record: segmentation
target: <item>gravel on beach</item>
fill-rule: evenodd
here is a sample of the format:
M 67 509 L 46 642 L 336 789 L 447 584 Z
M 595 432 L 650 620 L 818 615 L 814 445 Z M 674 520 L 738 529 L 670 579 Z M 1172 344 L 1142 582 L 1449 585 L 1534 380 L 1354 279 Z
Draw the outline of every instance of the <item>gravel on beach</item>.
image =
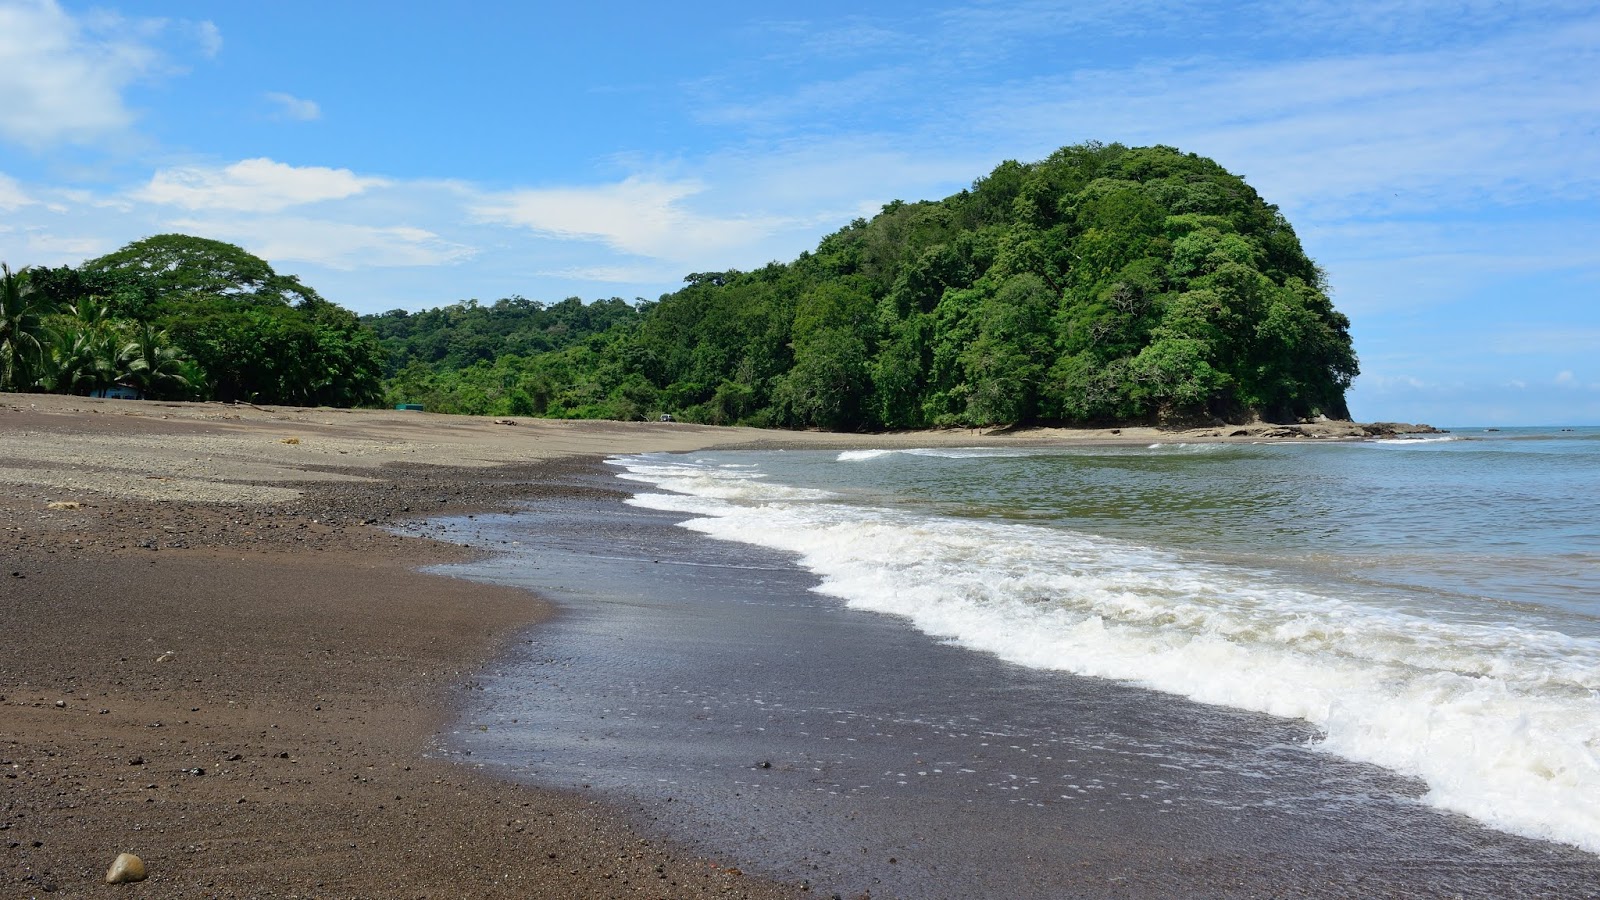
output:
M 233 444 L 218 443 L 204 479 L 227 497 L 197 501 L 120 495 L 96 488 L 99 476 L 153 466 L 151 481 L 176 477 L 140 447 L 189 440 L 199 431 L 193 420 L 53 411 L 33 414 L 13 408 L 0 412 L 0 464 L 14 471 L 0 499 L 0 896 L 81 896 L 115 889 L 166 897 L 785 897 L 801 891 L 742 875 L 734 866 L 684 852 L 634 826 L 633 814 L 583 797 L 508 784 L 427 754 L 457 695 L 471 688 L 472 673 L 549 608 L 528 593 L 417 573 L 417 566 L 465 558 L 465 547 L 393 535 L 381 526 L 438 512 L 494 508 L 513 498 L 537 502 L 557 461 L 493 468 L 394 463 L 310 474 L 310 481 L 235 481 L 228 475 L 251 467 Z M 105 869 L 122 851 L 137 854 L 149 869 L 145 886 L 110 888 Z M 70 475 L 89 488 L 63 488 L 62 477 L 16 478 L 16 470 Z M 254 443 L 278 442 L 271 425 L 257 425 Z

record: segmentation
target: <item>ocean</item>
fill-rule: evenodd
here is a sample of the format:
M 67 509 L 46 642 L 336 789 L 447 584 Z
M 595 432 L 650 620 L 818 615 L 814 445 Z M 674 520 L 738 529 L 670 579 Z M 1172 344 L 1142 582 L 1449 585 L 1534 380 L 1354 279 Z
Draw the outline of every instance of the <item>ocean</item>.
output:
M 816 451 L 728 451 L 630 456 L 607 461 L 634 512 L 596 512 L 574 533 L 570 508 L 446 524 L 508 554 L 471 574 L 526 585 L 568 602 L 568 615 L 485 678 L 487 693 L 458 731 L 457 749 L 544 781 L 642 799 L 676 794 L 708 847 L 763 845 L 785 830 L 806 851 L 770 851 L 766 870 L 788 877 L 816 865 L 831 842 L 872 844 L 859 833 L 840 838 L 837 821 L 796 838 L 794 822 L 852 817 L 868 808 L 793 801 L 802 791 L 891 802 L 945 777 L 944 804 L 1003 801 L 1037 808 L 1039 817 L 1004 841 L 1043 829 L 1048 808 L 1119 809 L 1154 855 L 1202 846 L 1211 857 L 1302 828 L 1286 846 L 1338 845 L 1354 859 L 1449 858 L 1457 870 L 1567 867 L 1591 881 L 1600 828 L 1600 428 L 1504 429 L 1366 442 Z M 1588 851 L 1551 858 L 1537 845 L 1459 837 L 1477 828 Z M 979 881 L 872 880 L 920 897 L 941 882 L 992 890 Z M 778 810 L 770 823 L 727 798 L 738 788 Z M 1148 822 L 1203 806 L 1171 838 Z M 992 744 L 1034 758 L 989 765 Z M 807 775 L 788 787 L 789 805 L 776 801 L 783 771 Z M 941 839 L 926 835 L 902 850 L 908 862 Z M 859 873 L 835 868 L 832 883 L 865 884 Z M 953 858 L 928 849 L 927 872 Z

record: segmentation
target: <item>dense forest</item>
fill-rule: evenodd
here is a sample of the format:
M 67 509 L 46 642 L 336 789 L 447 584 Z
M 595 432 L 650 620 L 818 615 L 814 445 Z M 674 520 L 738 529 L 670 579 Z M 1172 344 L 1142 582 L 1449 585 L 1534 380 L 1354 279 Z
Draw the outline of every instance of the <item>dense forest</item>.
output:
M 855 220 L 794 261 L 756 270 L 690 274 L 683 289 L 636 308 L 614 299 L 586 308 L 573 299 L 548 307 L 520 299 L 366 318 L 389 352 L 388 397 L 461 412 L 639 419 L 665 412 L 689 421 L 846 430 L 1049 422 L 1179 421 L 1348 417 L 1344 395 L 1358 368 L 1345 317 L 1332 308 L 1320 271 L 1306 255 L 1289 223 L 1245 182 L 1208 159 L 1167 147 L 1069 146 L 1034 164 L 1006 162 L 968 189 L 938 202 L 890 203 L 870 221 Z
M 1069 146 L 1036 163 L 1005 162 L 969 189 L 936 202 L 891 203 L 869 221 L 857 219 L 794 260 L 752 270 L 698 273 L 657 302 L 504 299 L 488 305 L 470 301 L 421 312 L 395 311 L 360 319 L 234 245 L 179 235 L 153 237 L 75 267 L 6 272 L 0 312 L 0 389 L 87 392 L 121 384 L 143 395 L 340 406 L 407 402 L 442 412 L 640 419 L 666 414 L 689 421 L 853 430 L 1029 423 L 1171 422 L 1348 416 L 1343 395 L 1358 370 L 1345 317 L 1332 308 L 1322 276 L 1279 211 L 1214 161 L 1166 147 Z
M 76 267 L 5 269 L 0 284 L 0 389 L 101 395 L 120 386 L 146 398 L 205 399 L 298 405 L 359 406 L 382 401 L 383 356 L 376 337 L 350 312 L 328 301 L 294 277 L 278 274 L 264 261 L 229 243 L 170 233 L 147 238 Z

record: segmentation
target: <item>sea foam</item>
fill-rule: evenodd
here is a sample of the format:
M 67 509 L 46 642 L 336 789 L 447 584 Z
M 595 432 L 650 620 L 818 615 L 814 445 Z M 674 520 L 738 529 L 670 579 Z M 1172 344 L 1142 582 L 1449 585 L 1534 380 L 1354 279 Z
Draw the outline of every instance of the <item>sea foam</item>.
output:
M 1542 629 L 1418 614 L 1401 598 L 1390 605 L 1350 590 L 1292 584 L 1282 575 L 1188 558 L 1175 553 L 1066 530 L 1011 522 L 961 519 L 843 503 L 827 492 L 782 486 L 743 470 L 709 467 L 666 455 L 619 459 L 627 478 L 671 492 L 642 491 L 631 503 L 696 516 L 684 525 L 716 538 L 752 543 L 793 553 L 822 580 L 818 590 L 856 608 L 901 616 L 931 635 L 1026 666 L 1131 682 L 1204 702 L 1307 720 L 1322 732 L 1318 748 L 1419 778 L 1427 785 L 1426 801 L 1514 833 L 1600 848 L 1600 642 Z

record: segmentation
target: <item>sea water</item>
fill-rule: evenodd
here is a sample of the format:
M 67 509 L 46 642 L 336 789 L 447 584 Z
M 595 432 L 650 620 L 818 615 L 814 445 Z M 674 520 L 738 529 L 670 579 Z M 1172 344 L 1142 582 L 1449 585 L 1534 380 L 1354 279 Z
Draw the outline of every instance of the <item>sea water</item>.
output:
M 1028 667 L 1123 681 L 1203 702 L 1305 721 L 1319 750 L 1388 768 L 1426 784 L 1426 802 L 1516 834 L 1600 848 L 1600 429 L 1458 429 L 1448 436 L 1353 443 L 1159 444 L 1135 447 L 719 452 L 641 455 L 611 461 L 638 489 L 633 505 L 690 515 L 683 526 L 716 538 L 790 552 L 821 581 L 816 590 L 849 607 L 897 616 L 942 641 Z

